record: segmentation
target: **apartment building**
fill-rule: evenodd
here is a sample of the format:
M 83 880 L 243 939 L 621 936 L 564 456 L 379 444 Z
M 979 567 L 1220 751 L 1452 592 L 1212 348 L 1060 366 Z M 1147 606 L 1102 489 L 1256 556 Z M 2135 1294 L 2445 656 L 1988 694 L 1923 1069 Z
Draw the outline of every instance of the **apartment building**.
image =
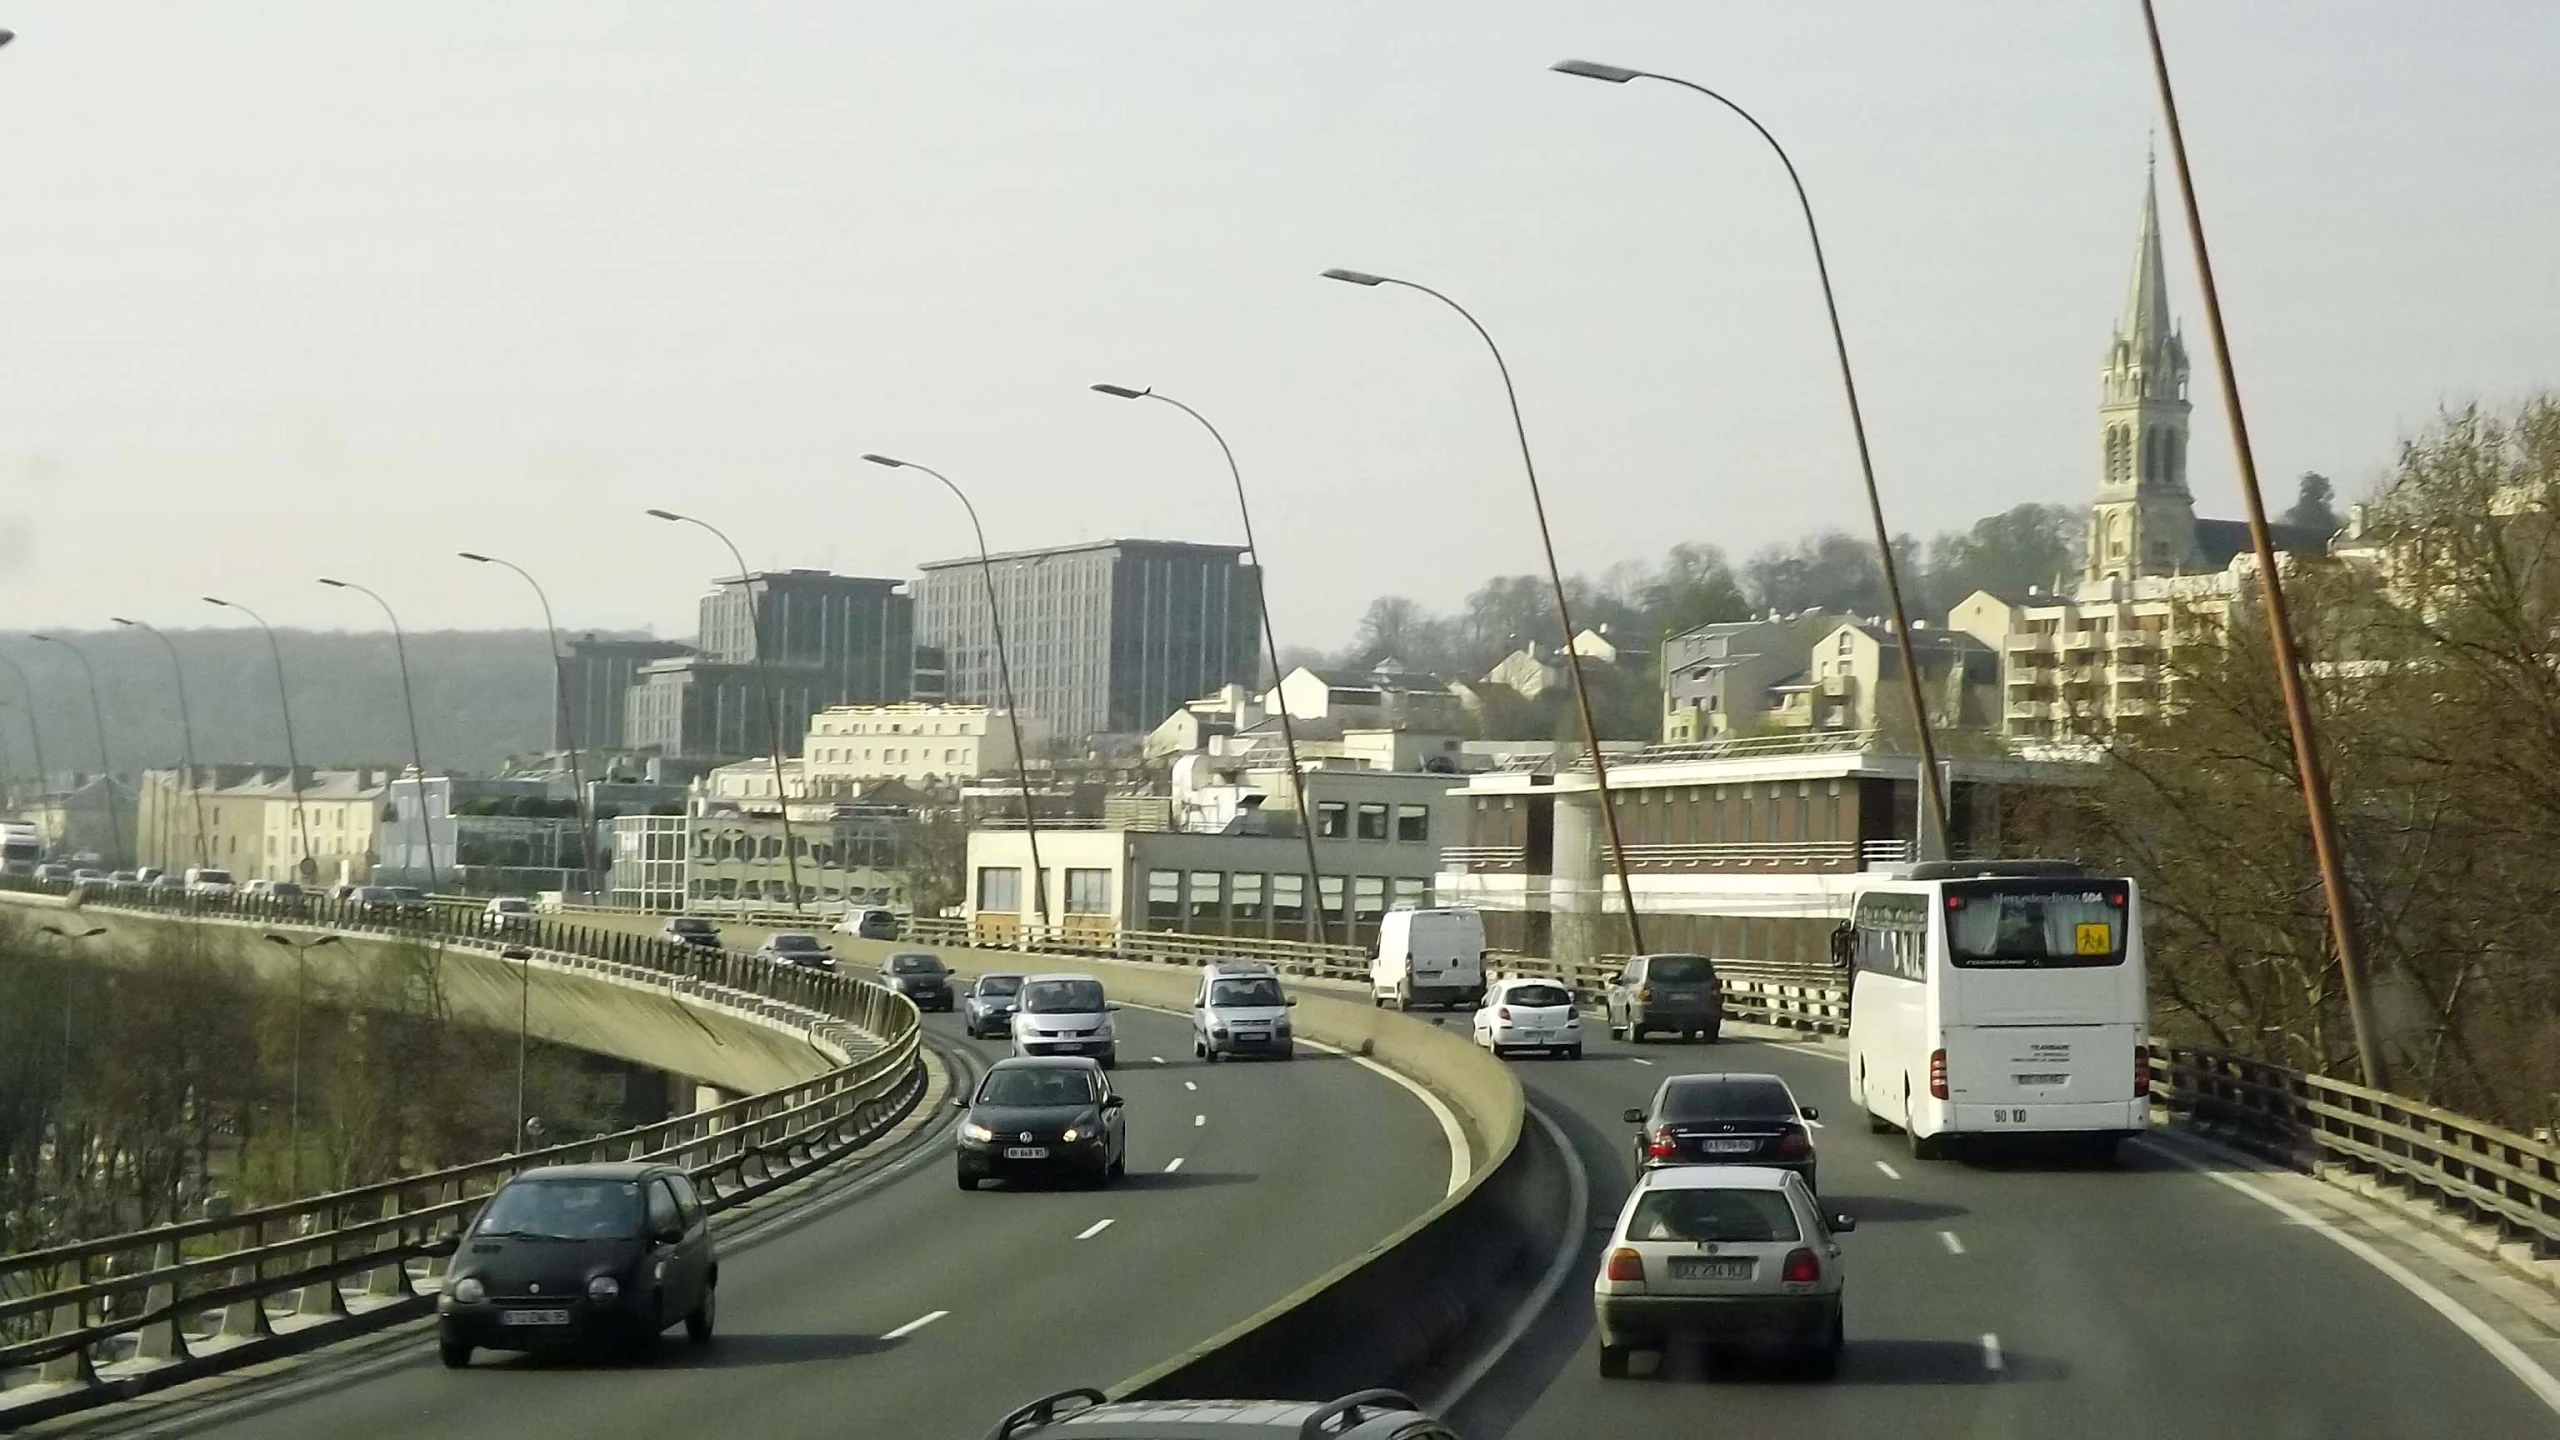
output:
M 871 783 L 894 779 L 919 789 L 1016 770 L 1020 763 L 1014 744 L 1014 728 L 1001 708 L 970 704 L 911 704 L 831 707 L 812 717 L 800 750 L 808 795 L 845 794 Z M 1049 739 L 1049 725 L 1038 716 L 1024 715 L 1020 721 L 1023 743 L 1036 757 L 1045 753 Z

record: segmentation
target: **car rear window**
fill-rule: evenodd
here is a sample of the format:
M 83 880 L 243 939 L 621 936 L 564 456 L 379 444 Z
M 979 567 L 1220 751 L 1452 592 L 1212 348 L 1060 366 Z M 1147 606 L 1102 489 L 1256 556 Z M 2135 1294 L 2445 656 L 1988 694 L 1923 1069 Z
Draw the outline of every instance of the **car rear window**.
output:
M 1797 1219 L 1784 1192 L 1770 1189 L 1713 1189 L 1681 1187 L 1655 1190 L 1640 1197 L 1625 1232 L 1628 1240 L 1709 1243 L 1787 1243 L 1801 1239 Z
M 1650 982 L 1669 985 L 1709 983 L 1717 978 L 1712 961 L 1701 955 L 1665 955 L 1652 957 L 1647 963 L 1646 978 Z
M 1658 1106 L 1658 1118 L 1668 1121 L 1791 1118 L 1797 1113 L 1787 1089 L 1775 1080 L 1720 1079 L 1676 1081 L 1667 1088 Z
M 1505 993 L 1504 1003 L 1526 1007 L 1551 1007 L 1571 1004 L 1570 994 L 1560 986 L 1545 984 L 1528 984 L 1514 987 Z
M 943 966 L 937 957 L 924 954 L 901 954 L 891 957 L 890 964 L 892 973 L 903 975 L 923 975 L 943 973 Z
M 976 987 L 979 994 L 986 996 L 1011 996 L 1020 991 L 1024 978 L 1017 975 L 987 975 L 980 978 Z

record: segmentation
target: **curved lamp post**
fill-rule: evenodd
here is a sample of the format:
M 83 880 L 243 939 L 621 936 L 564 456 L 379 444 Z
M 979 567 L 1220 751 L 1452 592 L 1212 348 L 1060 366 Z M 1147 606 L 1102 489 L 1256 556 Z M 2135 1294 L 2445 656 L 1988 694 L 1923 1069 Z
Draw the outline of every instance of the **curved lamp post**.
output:
M 1632 952 L 1646 953 L 1628 866 L 1582 660 L 1542 496 L 1516 394 L 1507 365 L 1489 333 L 1463 306 L 1443 293 L 1417 282 L 1336 267 L 1323 272 L 1323 277 L 1366 287 L 1395 285 L 1428 295 L 1454 310 L 1484 341 L 1495 360 L 1510 406 L 1564 640 L 1564 646 L 1583 729 L 1593 765 L 1597 793 L 1606 835 L 1616 867 Z
M 169 655 L 177 695 L 188 774 L 188 783 L 196 825 L 198 866 L 209 866 L 209 831 L 205 818 L 200 777 L 182 663 L 174 644 L 167 635 L 148 623 L 120 616 L 110 617 L 116 624 L 141 630 L 158 640 Z
M 568 703 L 565 666 L 553 613 L 543 586 L 527 571 L 513 561 L 465 550 L 458 557 L 477 563 L 497 565 L 514 572 L 534 590 L 543 613 L 555 671 L 555 729 L 564 741 L 571 774 L 576 812 L 580 825 L 584 867 L 591 894 L 602 894 L 605 889 L 598 871 L 599 857 L 598 839 L 581 772 L 580 754 L 573 716 Z
M 1706 96 L 1741 118 L 1775 151 L 1794 189 L 1807 226 L 1850 416 L 1873 533 L 1921 759 L 1920 787 L 1927 824 L 1939 856 L 1948 855 L 1949 827 L 1947 804 L 1915 646 L 1871 458 L 1869 444 L 1833 288 L 1813 210 L 1793 162 L 1770 131 L 1734 101 L 1702 85 L 1675 76 L 1581 60 L 1563 60 L 1549 67 L 1555 72 L 1617 84 L 1639 79 L 1659 80 Z
M 747 600 L 757 675 L 766 687 L 772 707 L 770 753 L 793 909 L 796 914 L 802 907 L 796 848 L 789 813 L 789 797 L 783 769 L 783 729 L 787 706 L 767 660 L 762 608 L 754 589 L 751 575 L 738 548 L 726 533 L 710 523 L 692 516 L 654 508 L 645 511 L 651 517 L 670 522 L 691 524 L 712 534 L 727 548 L 738 569 L 739 581 Z
M 405 654 L 405 635 L 396 613 L 379 593 L 362 584 L 320 576 L 318 583 L 331 588 L 354 591 L 371 598 L 384 613 L 393 630 L 406 718 L 412 744 L 413 764 L 416 768 L 420 816 L 426 842 L 426 866 L 429 892 L 433 893 L 438 887 L 432 828 L 425 814 L 424 794 L 427 775 L 417 723 L 410 673 Z
M 130 859 L 125 851 L 120 809 L 114 793 L 115 783 L 94 670 L 89 659 L 79 647 L 66 640 L 44 634 L 31 634 L 29 639 L 61 646 L 75 657 L 84 672 L 100 755 L 101 781 L 104 788 L 104 802 L 109 818 L 112 842 L 118 859 Z M 122 868 L 111 864 L 110 868 Z
M 298 837 L 302 853 L 298 874 L 305 884 L 316 880 L 317 866 L 312 856 L 306 810 L 303 801 L 303 786 L 290 712 L 288 684 L 280 647 L 273 629 L 259 613 L 240 603 L 212 596 L 203 596 L 207 603 L 248 615 L 264 632 L 270 648 L 276 676 L 288 758 L 288 781 L 293 801 Z
M 1038 818 L 1028 774 L 1029 759 L 1020 724 L 1020 710 L 1013 684 L 990 555 L 978 513 L 966 493 L 946 476 L 930 467 L 875 453 L 864 453 L 863 460 L 890 468 L 914 469 L 935 479 L 961 502 L 970 519 L 978 546 L 982 579 L 1008 721 L 1016 751 L 1016 766 L 1033 876 L 1037 927 L 1045 928 L 1051 923 L 1045 875 L 1039 849 Z
M 339 944 L 341 939 L 336 933 L 326 933 L 303 941 L 275 933 L 268 933 L 264 938 L 270 943 L 286 948 L 294 953 L 295 975 L 289 1113 L 289 1185 L 295 1197 L 300 1198 L 301 1146 L 300 1115 L 303 1016 L 308 955 L 312 949 Z
M 0 668 L 4 668 L 16 678 L 22 693 L 36 772 L 36 799 L 39 804 L 44 800 L 49 785 L 37 716 L 36 698 L 31 683 L 22 667 L 7 655 L 0 655 Z
M 1284 678 L 1268 601 L 1267 564 L 1255 538 L 1247 496 L 1239 466 L 1229 445 L 1211 421 L 1187 404 L 1153 390 L 1098 383 L 1088 387 L 1098 393 L 1124 399 L 1152 399 L 1172 406 L 1194 419 L 1217 443 L 1230 471 L 1246 545 L 1254 557 L 1258 610 L 1270 665 L 1275 697 Z M 1308 869 L 1308 902 L 1305 909 L 1310 937 L 1318 945 L 1325 942 L 1318 857 L 1314 840 L 1315 813 L 1310 803 L 1292 719 L 1284 698 L 1276 708 L 1289 764 Z M 1343 933 L 1346 945 L 1356 943 L 1348 916 Z

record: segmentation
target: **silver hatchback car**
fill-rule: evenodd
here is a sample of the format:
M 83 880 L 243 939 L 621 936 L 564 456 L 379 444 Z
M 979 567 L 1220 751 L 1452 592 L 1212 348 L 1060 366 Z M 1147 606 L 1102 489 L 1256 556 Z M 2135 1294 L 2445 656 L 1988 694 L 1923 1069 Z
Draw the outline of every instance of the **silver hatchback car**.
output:
M 1266 963 L 1215 962 L 1202 969 L 1193 1012 L 1195 1057 L 1211 1062 L 1227 1056 L 1258 1055 L 1285 1060 L 1294 1059 L 1294 1039 L 1290 1010 L 1297 1002 L 1284 994 L 1276 971 Z

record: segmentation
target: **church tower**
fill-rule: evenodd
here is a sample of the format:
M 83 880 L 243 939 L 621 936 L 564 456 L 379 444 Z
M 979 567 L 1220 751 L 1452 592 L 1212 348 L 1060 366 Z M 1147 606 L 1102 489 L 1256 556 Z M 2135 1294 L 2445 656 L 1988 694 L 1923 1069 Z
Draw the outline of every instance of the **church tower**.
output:
M 2168 309 L 2155 177 L 2149 175 L 2126 313 L 2115 332 L 2103 370 L 2101 407 L 2102 483 L 2088 533 L 2085 578 L 2093 582 L 2179 573 L 2199 564 L 2186 464 L 2190 404 L 2185 396 L 2190 365 Z

